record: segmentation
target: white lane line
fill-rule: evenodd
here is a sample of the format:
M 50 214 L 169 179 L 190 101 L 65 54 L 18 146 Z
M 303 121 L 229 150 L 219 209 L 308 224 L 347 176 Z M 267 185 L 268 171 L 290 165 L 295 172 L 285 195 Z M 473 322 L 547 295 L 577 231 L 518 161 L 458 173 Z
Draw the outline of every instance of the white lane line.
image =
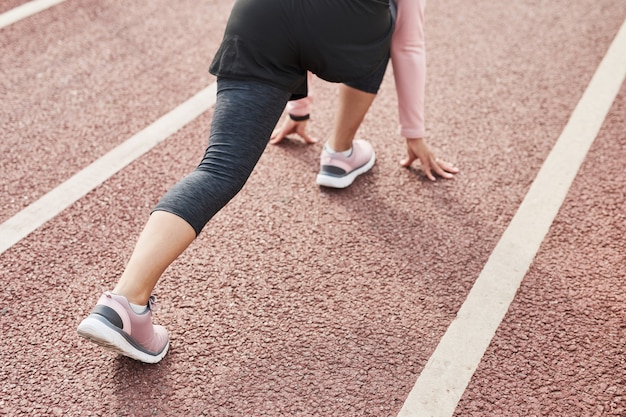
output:
M 164 140 L 214 105 L 216 97 L 216 84 L 213 83 L 118 146 L 82 170 L 0 225 L 0 255 L 30 233 L 42 225 L 126 166 Z
M 615 38 L 554 147 L 545 161 L 514 217 L 495 248 L 465 301 L 422 372 L 399 413 L 401 417 L 416 416 L 421 417 L 452 416 L 462 395 L 509 307 L 527 271 L 567 194 L 570 187 L 614 100 L 626 76 L 626 20 Z
M 6 12 L 0 15 L 0 29 L 10 25 L 28 17 L 67 0 L 32 0 L 32 1 L 25 3 Z

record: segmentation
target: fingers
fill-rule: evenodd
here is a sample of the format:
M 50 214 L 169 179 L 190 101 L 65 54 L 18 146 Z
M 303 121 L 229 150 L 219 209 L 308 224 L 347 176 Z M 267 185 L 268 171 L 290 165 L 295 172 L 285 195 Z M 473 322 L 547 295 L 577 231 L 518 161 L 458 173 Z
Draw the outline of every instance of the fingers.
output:
M 271 134 L 269 143 L 275 145 L 279 143 L 290 135 L 295 134 L 299 136 L 308 144 L 313 144 L 318 142 L 318 139 L 310 136 L 306 133 L 307 121 L 295 121 L 287 119 L 281 127 L 275 129 Z
M 448 162 L 435 159 L 432 168 L 435 174 L 445 179 L 453 179 L 455 174 L 459 173 L 459 169 L 452 164 Z
M 309 136 L 304 129 L 299 129 L 297 133 L 298 133 L 307 144 L 314 144 L 318 142 L 318 139 L 313 137 Z
M 418 159 L 417 155 L 413 151 L 410 146 L 409 147 L 407 143 L 407 156 L 403 159 L 400 162 L 401 166 L 405 167 L 409 167 L 416 159 Z
M 279 128 L 273 131 L 271 135 L 269 143 L 275 145 L 281 142 L 286 136 L 283 129 Z
M 314 144 L 318 142 L 319 140 L 316 138 L 311 137 L 307 135 L 306 136 L 302 136 L 302 137 L 307 144 Z
M 459 168 L 458 168 L 451 163 L 444 161 L 439 161 L 439 166 L 447 173 L 451 174 L 456 174 L 460 172 Z
M 427 161 L 426 163 L 422 162 L 423 170 L 428 179 L 432 181 L 436 181 L 436 179 L 434 175 L 433 174 L 433 169 L 438 175 L 440 169 L 437 165 L 436 161 Z
M 410 167 L 415 160 L 420 160 L 422 167 L 422 169 L 427 178 L 432 181 L 436 181 L 436 175 L 445 179 L 453 179 L 455 174 L 459 173 L 459 169 L 451 163 L 437 159 L 431 154 L 417 156 L 411 149 L 408 149 L 407 156 L 399 162 L 402 167 Z
M 408 156 L 406 157 L 400 161 L 400 165 L 404 167 L 408 167 L 414 162 L 416 158 L 414 157 Z

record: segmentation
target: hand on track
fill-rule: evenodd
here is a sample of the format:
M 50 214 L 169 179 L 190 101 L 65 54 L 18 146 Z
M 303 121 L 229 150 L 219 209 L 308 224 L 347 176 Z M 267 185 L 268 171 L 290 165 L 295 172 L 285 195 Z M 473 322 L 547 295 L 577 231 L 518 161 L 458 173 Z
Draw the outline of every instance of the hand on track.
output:
M 308 120 L 300 121 L 295 121 L 288 117 L 286 119 L 280 127 L 275 129 L 272 134 L 270 138 L 270 143 L 275 145 L 279 143 L 286 137 L 292 134 L 296 134 L 302 138 L 307 144 L 317 143 L 319 140 L 310 136 L 306 133 L 306 128 Z
M 435 174 L 443 178 L 450 179 L 454 178 L 454 174 L 458 173 L 459 169 L 449 162 L 439 160 L 431 151 L 423 138 L 417 139 L 407 139 L 407 157 L 400 161 L 400 164 L 405 167 L 409 167 L 415 160 L 419 159 L 425 174 L 431 181 L 436 181 Z

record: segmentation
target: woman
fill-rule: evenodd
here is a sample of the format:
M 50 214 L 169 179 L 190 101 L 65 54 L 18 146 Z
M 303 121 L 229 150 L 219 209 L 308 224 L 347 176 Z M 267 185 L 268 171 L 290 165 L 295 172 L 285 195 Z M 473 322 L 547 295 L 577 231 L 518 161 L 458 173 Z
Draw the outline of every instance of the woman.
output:
M 156 305 L 151 293 L 164 271 L 193 241 L 205 225 L 244 185 L 261 155 L 288 100 L 305 96 L 307 92 L 307 70 L 330 82 L 344 82 L 362 78 L 374 71 L 388 56 L 393 24 L 387 0 L 237 0 L 232 9 L 221 45 L 210 67 L 211 73 L 217 76 L 217 97 L 208 146 L 202 160 L 196 169 L 167 192 L 154 209 L 138 240 L 128 263 L 113 291 L 103 293 L 90 315 L 81 322 L 77 329 L 80 335 L 111 350 L 144 362 L 155 363 L 163 358 L 169 348 L 169 337 L 164 327 L 152 324 L 152 313 Z

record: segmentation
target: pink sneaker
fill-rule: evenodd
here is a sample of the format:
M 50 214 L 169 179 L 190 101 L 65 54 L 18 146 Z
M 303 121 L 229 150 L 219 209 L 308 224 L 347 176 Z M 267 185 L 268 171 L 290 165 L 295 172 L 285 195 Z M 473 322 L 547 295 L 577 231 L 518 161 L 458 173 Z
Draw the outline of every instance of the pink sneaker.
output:
M 157 363 L 166 355 L 169 345 L 169 338 L 166 329 L 162 326 L 152 324 L 152 311 L 156 311 L 156 298 L 151 295 L 147 310 L 141 314 L 135 313 L 124 296 L 114 294 L 106 291 L 100 298 L 89 316 L 82 321 L 78 327 L 77 331 L 79 335 L 93 342 L 118 353 L 146 363 Z
M 348 158 L 340 153 L 332 154 L 328 153 L 325 148 L 322 152 L 320 162 L 320 172 L 318 173 L 316 181 L 318 185 L 334 188 L 345 188 L 352 184 L 357 176 L 370 170 L 373 166 L 375 162 L 375 155 L 372 145 L 363 140 L 357 139 L 353 141 L 351 154 Z

